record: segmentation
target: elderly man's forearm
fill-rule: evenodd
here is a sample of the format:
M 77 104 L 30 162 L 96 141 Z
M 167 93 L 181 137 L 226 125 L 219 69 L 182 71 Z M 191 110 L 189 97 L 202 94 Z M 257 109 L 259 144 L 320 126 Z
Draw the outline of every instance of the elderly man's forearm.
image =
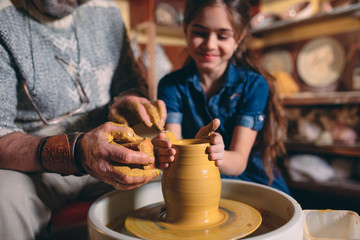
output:
M 37 147 L 40 140 L 40 137 L 33 136 L 18 132 L 14 132 L 6 135 L 0 138 L 0 169 L 9 169 L 21 171 L 26 172 L 38 172 L 42 170 L 37 158 Z

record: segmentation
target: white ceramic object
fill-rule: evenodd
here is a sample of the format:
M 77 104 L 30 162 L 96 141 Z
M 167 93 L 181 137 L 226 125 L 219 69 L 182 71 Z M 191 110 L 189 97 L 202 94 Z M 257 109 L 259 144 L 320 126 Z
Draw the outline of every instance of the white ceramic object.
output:
M 281 49 L 277 50 L 273 50 L 268 52 L 264 54 L 261 64 L 268 72 L 272 73 L 276 73 L 280 71 L 284 71 L 290 75 L 292 75 L 294 67 L 294 65 L 292 57 L 289 51 Z
M 304 210 L 304 240 L 351 240 L 360 239 L 360 217 L 356 212 L 344 210 Z
M 250 22 L 251 28 L 254 29 L 260 29 L 265 28 L 269 26 L 273 23 L 280 19 L 280 17 L 274 13 L 270 12 L 259 12 L 253 16 Z
M 333 38 L 327 37 L 319 37 L 311 40 L 306 43 L 301 49 L 297 58 L 297 71 L 301 79 L 310 87 L 319 88 L 328 86 L 334 83 L 338 80 L 342 73 L 344 69 L 346 62 L 345 50 L 340 42 Z
M 314 14 L 314 10 L 313 3 L 310 1 L 301 1 L 303 2 L 298 2 L 290 6 L 284 11 L 282 15 L 282 19 L 287 20 L 297 20 L 309 18 L 310 16 Z
M 301 207 L 292 197 L 278 190 L 259 184 L 236 180 L 222 179 L 222 198 L 238 201 L 242 202 L 254 207 L 262 213 L 264 225 L 263 223 L 259 229 L 244 239 L 253 240 L 303 240 L 303 216 Z M 90 240 L 112 240 L 117 239 L 132 240 L 139 239 L 132 236 L 126 231 L 117 232 L 105 226 L 119 216 L 126 216 L 135 210 L 153 203 L 163 202 L 163 199 L 160 181 L 154 181 L 142 186 L 142 187 L 128 191 L 114 191 L 107 194 L 95 201 L 89 210 L 88 219 L 88 231 Z

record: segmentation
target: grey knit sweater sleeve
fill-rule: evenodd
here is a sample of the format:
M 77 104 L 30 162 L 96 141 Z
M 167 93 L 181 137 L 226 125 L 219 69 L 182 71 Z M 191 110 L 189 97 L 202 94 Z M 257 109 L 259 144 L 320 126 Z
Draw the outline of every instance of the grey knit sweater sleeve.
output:
M 133 57 L 120 11 L 115 2 L 108 0 L 92 0 L 81 6 L 71 15 L 59 20 L 55 20 L 42 15 L 31 5 L 31 1 L 17 0 L 1 0 L 0 9 L 0 136 L 15 131 L 24 131 L 29 133 L 45 135 L 73 131 L 86 131 L 102 123 L 107 120 L 107 105 L 113 97 L 125 92 L 134 92 L 140 95 L 147 96 L 147 86 Z M 46 119 L 51 119 L 61 116 L 78 108 L 81 104 L 81 93 L 75 78 L 77 74 L 90 102 L 81 113 L 55 126 L 44 126 L 25 93 L 20 81 L 25 79 L 32 98 L 42 114 Z
M 13 131 L 22 131 L 15 125 L 14 121 L 17 112 L 16 108 L 17 104 L 16 92 L 17 86 L 17 81 L 6 81 L 6 79 L 16 79 L 16 72 L 12 65 L 10 55 L 2 45 L 0 45 L 0 106 L 0 136 Z

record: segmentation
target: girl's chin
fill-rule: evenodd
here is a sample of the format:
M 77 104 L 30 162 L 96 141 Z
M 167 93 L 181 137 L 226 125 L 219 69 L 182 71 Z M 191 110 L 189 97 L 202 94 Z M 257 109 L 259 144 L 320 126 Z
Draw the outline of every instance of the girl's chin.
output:
M 196 65 L 197 65 L 197 69 L 200 71 L 209 71 L 220 70 L 219 67 L 222 67 L 220 65 L 212 62 L 213 63 L 208 62 L 204 63 L 206 62 L 197 62 Z
M 208 65 L 201 64 L 197 65 L 197 67 L 198 71 L 203 71 L 203 72 L 205 71 L 206 72 L 214 70 L 215 66 L 213 65 Z
M 196 64 L 198 68 L 202 68 L 213 67 L 217 64 L 212 61 L 196 61 Z

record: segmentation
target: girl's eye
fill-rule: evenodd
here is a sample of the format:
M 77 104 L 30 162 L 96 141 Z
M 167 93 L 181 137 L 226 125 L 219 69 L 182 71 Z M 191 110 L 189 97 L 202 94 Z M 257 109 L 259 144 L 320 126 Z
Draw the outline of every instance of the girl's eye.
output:
M 195 36 L 206 37 L 207 33 L 203 32 L 195 31 L 192 32 Z
M 218 35 L 218 39 L 221 40 L 225 40 L 229 38 L 229 36 L 225 35 Z

